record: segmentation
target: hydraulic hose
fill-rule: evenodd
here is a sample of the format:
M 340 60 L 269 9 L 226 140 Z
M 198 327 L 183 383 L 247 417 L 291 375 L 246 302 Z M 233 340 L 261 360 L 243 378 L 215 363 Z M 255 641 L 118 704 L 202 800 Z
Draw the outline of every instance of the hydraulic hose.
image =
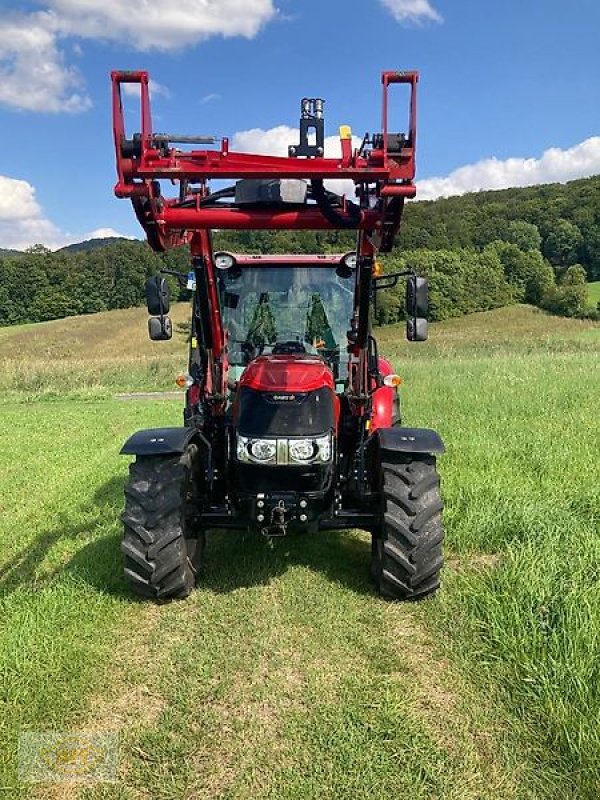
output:
M 336 228 L 347 229 L 355 229 L 359 226 L 361 219 L 361 212 L 359 207 L 355 204 L 349 201 L 346 202 L 348 213 L 344 215 L 335 208 L 329 197 L 336 197 L 324 189 L 323 179 L 311 179 L 311 194 L 323 216 Z

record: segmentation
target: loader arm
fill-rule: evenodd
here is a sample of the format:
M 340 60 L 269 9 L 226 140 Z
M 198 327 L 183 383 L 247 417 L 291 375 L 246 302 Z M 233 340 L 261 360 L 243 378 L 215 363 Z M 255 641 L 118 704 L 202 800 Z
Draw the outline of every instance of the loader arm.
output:
M 323 100 L 306 98 L 301 103 L 300 144 L 290 144 L 287 157 L 235 152 L 226 138 L 158 133 L 153 130 L 147 71 L 112 72 L 113 126 L 117 176 L 114 191 L 117 197 L 129 199 L 151 247 L 158 252 L 182 245 L 189 245 L 196 278 L 196 299 L 207 366 L 202 392 L 216 414 L 224 414 L 228 374 L 226 334 L 223 327 L 210 232 L 215 229 L 246 230 L 357 230 L 354 309 L 348 334 L 349 376 L 347 395 L 354 415 L 365 415 L 371 391 L 368 372 L 369 307 L 375 258 L 378 252 L 390 252 L 400 225 L 405 200 L 415 197 L 417 98 L 418 73 L 389 71 L 382 74 L 382 132 L 365 136 L 360 148 L 353 148 L 350 128 L 340 127 L 340 157 L 332 158 L 324 156 Z M 308 202 L 287 202 L 271 196 L 251 202 L 238 198 L 236 190 L 209 191 L 210 179 L 244 181 L 250 186 L 289 181 L 306 181 Z M 408 121 L 406 133 L 397 133 L 390 128 L 389 102 L 390 88 L 401 84 L 409 90 Z M 140 131 L 127 136 L 121 92 L 123 84 L 139 85 Z M 344 197 L 334 198 L 323 183 L 330 179 L 345 179 L 354 183 L 357 202 Z M 178 189 L 175 196 L 164 196 L 161 181 L 168 181 Z

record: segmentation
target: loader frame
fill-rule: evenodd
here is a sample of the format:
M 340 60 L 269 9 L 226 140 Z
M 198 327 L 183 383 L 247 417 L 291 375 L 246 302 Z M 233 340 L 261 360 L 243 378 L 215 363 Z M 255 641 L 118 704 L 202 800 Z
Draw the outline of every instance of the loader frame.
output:
M 353 415 L 364 416 L 368 411 L 371 390 L 368 377 L 369 307 L 375 279 L 374 270 L 376 253 L 391 251 L 401 220 L 405 200 L 416 195 L 414 182 L 417 127 L 417 72 L 382 72 L 382 125 L 380 134 L 366 134 L 359 148 L 353 148 L 350 128 L 340 127 L 340 158 L 325 158 L 322 152 L 323 131 L 322 100 L 302 100 L 301 145 L 290 145 L 288 157 L 241 153 L 230 149 L 229 138 L 154 133 L 152 122 L 148 71 L 115 71 L 111 73 L 113 98 L 113 128 L 118 180 L 114 188 L 117 197 L 130 199 L 151 247 L 158 252 L 186 244 L 190 249 L 199 299 L 208 306 L 203 345 L 208 358 L 202 394 L 214 415 L 225 413 L 228 371 L 226 334 L 221 319 L 211 236 L 212 229 L 357 230 L 357 261 L 353 317 L 348 337 L 349 375 L 348 399 Z M 210 202 L 209 179 L 287 179 L 302 179 L 310 183 L 318 204 L 283 207 L 220 207 Z M 398 84 L 409 88 L 408 127 L 407 134 L 392 133 L 389 120 L 390 88 Z M 354 182 L 358 205 L 344 197 L 341 208 L 332 213 L 323 200 L 322 181 L 329 179 L 347 179 Z M 140 86 L 140 131 L 128 138 L 125 126 L 121 86 L 134 83 Z M 176 197 L 163 197 L 160 180 L 169 180 L 180 188 Z M 309 147 L 307 133 L 312 127 L 317 133 L 317 146 Z M 183 150 L 176 145 L 205 145 L 204 149 Z

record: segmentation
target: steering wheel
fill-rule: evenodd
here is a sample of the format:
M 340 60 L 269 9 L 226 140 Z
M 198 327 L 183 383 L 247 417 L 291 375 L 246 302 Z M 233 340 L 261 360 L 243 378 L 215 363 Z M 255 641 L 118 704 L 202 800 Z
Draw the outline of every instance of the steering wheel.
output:
M 304 354 L 307 352 L 303 343 L 295 340 L 285 340 L 281 341 L 277 341 L 273 346 L 272 351 L 272 355 L 285 355 Z

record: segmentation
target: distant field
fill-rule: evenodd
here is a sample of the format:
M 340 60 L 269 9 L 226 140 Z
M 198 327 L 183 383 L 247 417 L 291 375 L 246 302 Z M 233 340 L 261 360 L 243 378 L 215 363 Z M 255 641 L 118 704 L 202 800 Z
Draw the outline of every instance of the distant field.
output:
M 174 375 L 185 366 L 185 336 L 154 345 L 146 341 L 146 313 L 142 308 L 0 331 L 0 424 L 4 432 L 0 466 L 0 787 L 12 798 L 161 799 L 356 800 L 407 795 L 434 800 L 596 800 L 600 795 L 600 473 L 597 410 L 600 393 L 600 325 L 551 317 L 529 307 L 511 307 L 432 326 L 428 343 L 408 345 L 401 325 L 378 330 L 380 346 L 404 379 L 402 390 L 406 423 L 439 428 L 448 448 L 440 462 L 446 510 L 448 564 L 441 593 L 423 604 L 393 605 L 377 598 L 368 579 L 368 537 L 356 531 L 285 540 L 270 547 L 258 538 L 219 533 L 209 537 L 209 563 L 202 584 L 187 602 L 164 605 L 140 604 L 129 595 L 120 575 L 120 513 L 127 460 L 117 454 L 123 438 L 140 427 L 180 423 L 180 401 L 119 402 L 117 392 L 172 389 Z M 120 784 L 86 788 L 24 787 L 16 779 L 15 746 L 20 730 L 79 729 L 120 733 Z M 184 321 L 188 309 L 177 307 L 175 320 Z
M 588 299 L 591 306 L 595 308 L 600 301 L 600 281 L 595 282 L 588 283 Z
M 173 389 L 176 375 L 187 367 L 186 337 L 180 326 L 189 321 L 189 306 L 183 302 L 172 307 L 172 316 L 175 333 L 171 341 L 152 343 L 147 334 L 147 313 L 145 308 L 126 309 L 30 325 L 0 328 L 0 391 L 19 397 L 52 399 L 67 395 L 91 398 L 112 397 L 115 391 Z

